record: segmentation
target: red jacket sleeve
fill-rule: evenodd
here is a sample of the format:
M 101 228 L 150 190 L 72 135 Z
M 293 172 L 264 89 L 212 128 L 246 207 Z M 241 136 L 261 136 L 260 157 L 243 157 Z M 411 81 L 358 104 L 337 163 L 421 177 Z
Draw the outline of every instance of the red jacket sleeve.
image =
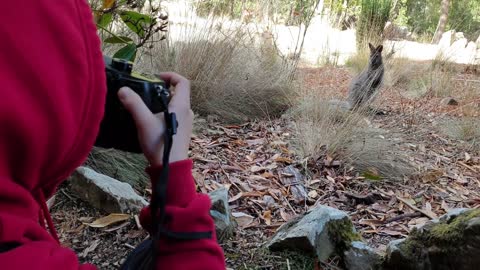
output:
M 216 241 L 215 226 L 210 214 L 211 201 L 207 195 L 197 193 L 195 189 L 195 183 L 192 174 L 192 160 L 185 160 L 170 164 L 170 172 L 168 184 L 168 191 L 166 207 L 166 212 L 169 220 L 166 225 L 168 230 L 174 232 L 212 232 L 212 238 L 207 239 L 180 241 L 165 239 L 161 238 L 157 265 L 157 269 L 168 269 L 209 270 L 226 269 L 223 251 Z M 142 210 L 140 217 L 142 225 L 148 230 L 151 225 L 150 209 L 147 207 Z M 161 167 L 152 167 L 146 170 L 150 174 L 152 181 L 157 180 L 161 170 Z
M 170 218 L 167 229 L 177 232 L 197 232 L 213 231 L 212 238 L 197 240 L 177 242 L 164 239 L 160 241 L 158 269 L 212 270 L 225 269 L 224 253 L 216 241 L 214 224 L 209 212 L 211 203 L 208 196 L 196 193 L 195 186 L 191 171 L 192 167 L 192 161 L 186 160 L 171 164 L 170 170 L 167 205 L 166 210 Z M 19 246 L 0 253 L 0 269 L 11 270 L 29 270 L 33 269 L 44 270 L 95 270 L 95 266 L 88 264 L 80 264 L 76 255 L 71 249 L 62 247 L 36 222 L 29 217 L 29 209 L 35 212 L 34 201 L 15 201 L 13 198 L 29 198 L 21 187 L 13 187 L 4 191 L 13 196 L 11 200 L 0 200 L 0 247 L 8 243 L 18 243 Z M 144 227 L 148 229 L 150 225 L 149 207 L 141 211 L 141 221 Z M 157 179 L 160 168 L 150 168 L 148 171 L 153 179 Z

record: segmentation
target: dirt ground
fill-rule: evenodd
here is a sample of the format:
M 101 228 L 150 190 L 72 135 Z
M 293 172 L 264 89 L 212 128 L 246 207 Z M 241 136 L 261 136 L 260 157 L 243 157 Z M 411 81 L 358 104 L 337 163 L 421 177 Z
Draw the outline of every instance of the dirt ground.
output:
M 281 224 L 319 204 L 331 206 L 347 212 L 358 230 L 366 242 L 380 252 L 384 252 L 389 241 L 406 237 L 412 227 L 444 214 L 448 209 L 463 207 L 480 208 L 480 159 L 478 143 L 460 140 L 443 131 L 448 121 L 456 121 L 467 116 L 478 119 L 480 108 L 480 99 L 458 99 L 458 106 L 441 105 L 442 98 L 429 96 L 415 99 L 404 98 L 401 89 L 386 86 L 375 105 L 384 113 L 373 118 L 372 125 L 385 131 L 382 135 L 384 139 L 394 142 L 398 150 L 405 152 L 416 173 L 399 180 L 371 180 L 360 177 L 341 161 L 335 162 L 327 158 L 309 164 L 298 158 L 292 145 L 293 131 L 288 119 L 282 119 L 225 126 L 210 118 L 199 123 L 192 145 L 191 154 L 195 162 L 194 175 L 200 192 L 210 192 L 221 186 L 229 187 L 231 212 L 245 214 L 238 222 L 234 237 L 222 245 L 225 251 L 228 267 L 232 269 L 342 269 L 337 258 L 321 264 L 304 254 L 288 253 L 269 253 L 262 246 Z M 70 190 L 67 182 L 59 190 L 52 214 L 63 244 L 75 250 L 79 255 L 81 261 L 95 264 L 101 269 L 117 269 L 129 251 L 148 236 L 137 226 L 134 216 L 125 222 L 105 228 L 91 228 L 83 224 L 107 214 L 93 209 L 78 199 Z M 351 76 L 346 68 L 301 68 L 305 84 L 312 89 L 329 87 L 335 89 L 339 96 L 344 96 Z M 303 201 L 297 200 L 294 186 L 298 183 L 288 184 L 283 183 L 282 169 L 291 165 L 307 175 L 303 184 L 309 197 Z M 480 84 L 480 75 L 466 71 L 459 74 L 455 91 L 462 91 L 465 80 Z

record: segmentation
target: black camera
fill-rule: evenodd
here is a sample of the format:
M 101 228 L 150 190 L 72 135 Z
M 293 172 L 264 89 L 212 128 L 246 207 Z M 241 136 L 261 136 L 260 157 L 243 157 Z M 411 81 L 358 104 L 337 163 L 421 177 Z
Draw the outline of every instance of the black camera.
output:
M 149 109 L 154 113 L 159 113 L 165 111 L 166 105 L 170 99 L 170 95 L 169 86 L 162 80 L 149 75 L 132 72 L 133 65 L 131 62 L 120 59 L 104 57 L 106 69 L 107 87 L 107 92 L 104 117 L 101 123 L 100 130 L 95 143 L 95 146 L 107 148 L 113 148 L 129 152 L 140 153 L 142 152 L 138 139 L 137 131 L 134 120 L 131 115 L 124 107 L 118 98 L 117 93 L 121 87 L 127 86 L 137 93 L 142 99 Z

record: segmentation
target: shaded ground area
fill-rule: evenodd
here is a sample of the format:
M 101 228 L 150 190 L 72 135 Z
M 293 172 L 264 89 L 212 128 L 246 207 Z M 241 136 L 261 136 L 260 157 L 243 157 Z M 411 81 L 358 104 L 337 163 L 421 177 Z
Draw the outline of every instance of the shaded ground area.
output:
M 271 254 L 261 247 L 281 224 L 319 204 L 331 206 L 347 212 L 364 239 L 377 250 L 384 251 L 388 241 L 405 237 L 413 226 L 424 223 L 430 218 L 438 217 L 450 209 L 459 207 L 480 208 L 480 163 L 479 148 L 472 142 L 460 140 L 444 132 L 446 120 L 456 122 L 465 115 L 466 105 L 472 118 L 478 112 L 470 108 L 476 101 L 459 99 L 459 106 L 441 106 L 441 99 L 429 96 L 412 100 L 404 97 L 401 90 L 387 87 L 376 104 L 386 115 L 375 116 L 371 124 L 382 131 L 380 139 L 394 142 L 398 150 L 406 154 L 416 173 L 401 180 L 370 180 L 357 176 L 349 166 L 329 160 L 320 160 L 313 167 L 297 157 L 292 146 L 293 132 L 287 119 L 227 126 L 218 124 L 214 119 L 198 121 L 191 151 L 195 164 L 194 174 L 199 191 L 210 192 L 221 186 L 229 187 L 231 212 L 247 214 L 239 222 L 234 238 L 223 245 L 226 255 L 228 268 L 237 269 L 338 269 L 337 259 L 316 268 L 313 258 L 298 254 Z M 146 237 L 133 218 L 126 222 L 106 229 L 90 228 L 82 223 L 89 222 L 106 214 L 91 209 L 70 192 L 67 185 L 62 186 L 52 212 L 63 243 L 78 252 L 82 261 L 94 263 L 102 269 L 117 269 L 122 260 L 131 249 Z M 346 69 L 326 67 L 318 69 L 303 69 L 305 84 L 313 89 L 331 88 L 338 96 L 344 96 L 351 76 Z M 302 183 L 285 184 L 283 169 L 291 164 L 307 176 Z M 303 185 L 308 196 L 305 200 L 299 200 L 295 190 L 297 185 Z M 469 80 L 478 80 L 479 75 L 465 73 L 458 76 Z M 139 190 L 140 195 L 146 190 Z

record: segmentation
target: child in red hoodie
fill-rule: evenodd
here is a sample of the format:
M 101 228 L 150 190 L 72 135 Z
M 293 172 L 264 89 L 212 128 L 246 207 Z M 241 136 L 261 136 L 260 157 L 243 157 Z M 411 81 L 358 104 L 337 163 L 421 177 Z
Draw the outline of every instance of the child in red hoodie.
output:
M 52 196 L 59 184 L 84 162 L 95 141 L 103 115 L 106 94 L 105 71 L 102 54 L 91 12 L 85 0 L 31 0 L 27 1 L 7 1 L 2 4 L 2 15 L 0 21 L 0 254 L 0 269 L 96 269 L 93 265 L 81 264 L 73 251 L 60 245 L 45 200 Z M 197 240 L 180 241 L 162 237 L 156 256 L 156 269 L 225 269 L 223 252 L 216 242 L 213 220 L 209 215 L 210 201 L 206 195 L 196 193 L 191 171 L 193 163 L 187 159 L 193 118 L 190 108 L 190 86 L 188 80 L 175 73 L 165 73 L 160 76 L 176 88 L 168 109 L 175 113 L 180 124 L 172 146 L 167 202 L 165 210 L 169 218 L 165 227 L 174 232 L 212 232 L 211 237 Z M 152 180 L 157 180 L 162 164 L 164 122 L 161 116 L 153 115 L 138 96 L 128 88 L 120 89 L 118 96 L 135 120 L 142 149 L 150 164 L 148 170 Z M 150 228 L 151 222 L 149 207 L 141 211 L 141 222 L 145 228 Z

